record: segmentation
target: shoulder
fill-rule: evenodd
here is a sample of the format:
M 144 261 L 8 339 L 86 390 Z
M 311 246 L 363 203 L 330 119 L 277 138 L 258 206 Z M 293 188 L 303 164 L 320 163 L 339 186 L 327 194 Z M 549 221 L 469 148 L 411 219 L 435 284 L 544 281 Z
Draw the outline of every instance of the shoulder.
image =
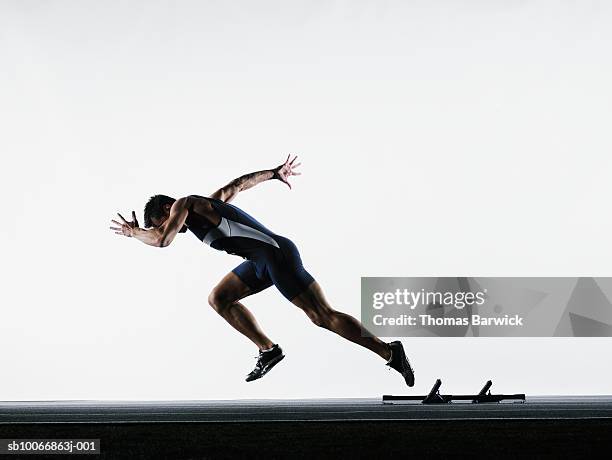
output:
M 180 212 L 184 210 L 186 210 L 190 211 L 194 203 L 194 198 L 191 196 L 185 196 L 177 199 L 176 199 L 171 208 L 171 212 Z
M 172 207 L 176 209 L 185 209 L 189 207 L 192 203 L 193 199 L 189 196 L 184 196 L 186 197 L 181 197 L 175 200 Z
M 199 209 L 208 209 L 213 207 L 207 198 L 196 195 L 189 195 L 177 199 L 173 205 L 177 209 L 184 209 L 191 210 L 195 205 Z

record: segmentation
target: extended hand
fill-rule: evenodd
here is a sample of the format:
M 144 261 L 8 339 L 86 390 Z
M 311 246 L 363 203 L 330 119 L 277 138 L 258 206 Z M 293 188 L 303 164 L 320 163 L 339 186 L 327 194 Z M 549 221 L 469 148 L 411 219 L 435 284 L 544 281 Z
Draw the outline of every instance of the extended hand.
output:
M 123 235 L 127 237 L 132 237 L 134 228 L 140 228 L 134 211 L 132 211 L 132 217 L 133 221 L 131 222 L 126 221 L 120 213 L 117 213 L 119 217 L 123 223 L 121 223 L 115 220 L 110 221 L 120 227 L 109 227 L 110 229 L 115 231 L 115 233 L 119 235 Z
M 274 169 L 273 170 L 274 174 L 274 178 L 276 178 L 287 184 L 291 190 L 291 186 L 287 179 L 293 175 L 300 175 L 301 173 L 293 171 L 295 167 L 296 169 L 302 163 L 293 164 L 297 157 L 296 155 L 293 160 L 289 161 L 290 155 L 288 157 L 284 164 L 281 165 Z

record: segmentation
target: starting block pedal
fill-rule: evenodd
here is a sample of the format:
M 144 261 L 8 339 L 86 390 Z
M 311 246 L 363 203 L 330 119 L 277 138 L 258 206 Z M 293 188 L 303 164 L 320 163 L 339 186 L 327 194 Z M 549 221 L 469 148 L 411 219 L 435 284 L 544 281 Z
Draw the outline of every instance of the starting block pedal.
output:
M 525 403 L 525 394 L 504 394 L 492 395 L 490 389 L 492 385 L 492 381 L 488 380 L 478 394 L 472 395 L 441 395 L 439 390 L 442 384 L 441 379 L 437 379 L 428 395 L 418 396 L 407 396 L 383 395 L 382 400 L 383 403 L 391 403 L 405 401 L 419 401 L 423 404 L 447 404 L 456 401 L 471 401 L 471 403 L 498 403 L 505 400 Z

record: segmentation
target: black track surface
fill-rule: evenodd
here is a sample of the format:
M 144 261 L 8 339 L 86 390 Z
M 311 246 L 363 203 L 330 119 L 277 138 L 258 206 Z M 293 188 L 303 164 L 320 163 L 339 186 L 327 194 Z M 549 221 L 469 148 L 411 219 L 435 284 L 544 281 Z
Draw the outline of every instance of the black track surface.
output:
M 409 458 L 599 458 L 608 457 L 612 447 L 612 398 L 595 397 L 591 398 L 529 398 L 525 404 L 477 404 L 461 403 L 439 406 L 425 406 L 417 404 L 388 405 L 373 399 L 346 400 L 125 402 L 77 401 L 49 402 L 0 402 L 0 438 L 101 438 L 101 455 L 82 458 L 123 459 L 167 458 L 172 459 L 232 458 Z

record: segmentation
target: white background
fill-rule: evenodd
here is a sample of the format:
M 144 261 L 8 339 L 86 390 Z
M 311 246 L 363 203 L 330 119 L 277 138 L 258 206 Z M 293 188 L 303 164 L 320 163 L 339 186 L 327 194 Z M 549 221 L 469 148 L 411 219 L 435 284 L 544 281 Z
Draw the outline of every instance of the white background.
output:
M 263 380 L 247 384 L 243 378 L 255 363 L 256 348 L 231 328 L 207 305 L 208 290 L 242 259 L 209 249 L 187 232 L 166 249 L 153 248 L 109 231 L 109 219 L 136 210 L 141 221 L 144 203 L 152 194 L 209 194 L 242 173 L 274 167 L 295 151 L 303 164 L 292 191 L 279 182 L 265 182 L 233 201 L 275 232 L 292 238 L 300 248 L 305 266 L 317 278 L 334 307 L 359 317 L 360 276 L 612 276 L 610 238 L 612 85 L 612 6 L 609 2 L 545 1 L 181 1 L 0 1 L 0 167 L 1 219 L 0 399 L 181 399 L 322 397 L 371 397 L 406 391 L 402 379 L 373 354 L 312 325 L 303 314 L 272 288 L 245 301 L 271 337 L 283 346 L 288 357 Z M 424 393 L 438 376 L 453 393 L 477 390 L 487 378 L 494 379 L 494 390 L 535 394 L 612 394 L 608 361 L 611 339 L 559 338 L 403 339 L 418 376 L 413 394 Z

